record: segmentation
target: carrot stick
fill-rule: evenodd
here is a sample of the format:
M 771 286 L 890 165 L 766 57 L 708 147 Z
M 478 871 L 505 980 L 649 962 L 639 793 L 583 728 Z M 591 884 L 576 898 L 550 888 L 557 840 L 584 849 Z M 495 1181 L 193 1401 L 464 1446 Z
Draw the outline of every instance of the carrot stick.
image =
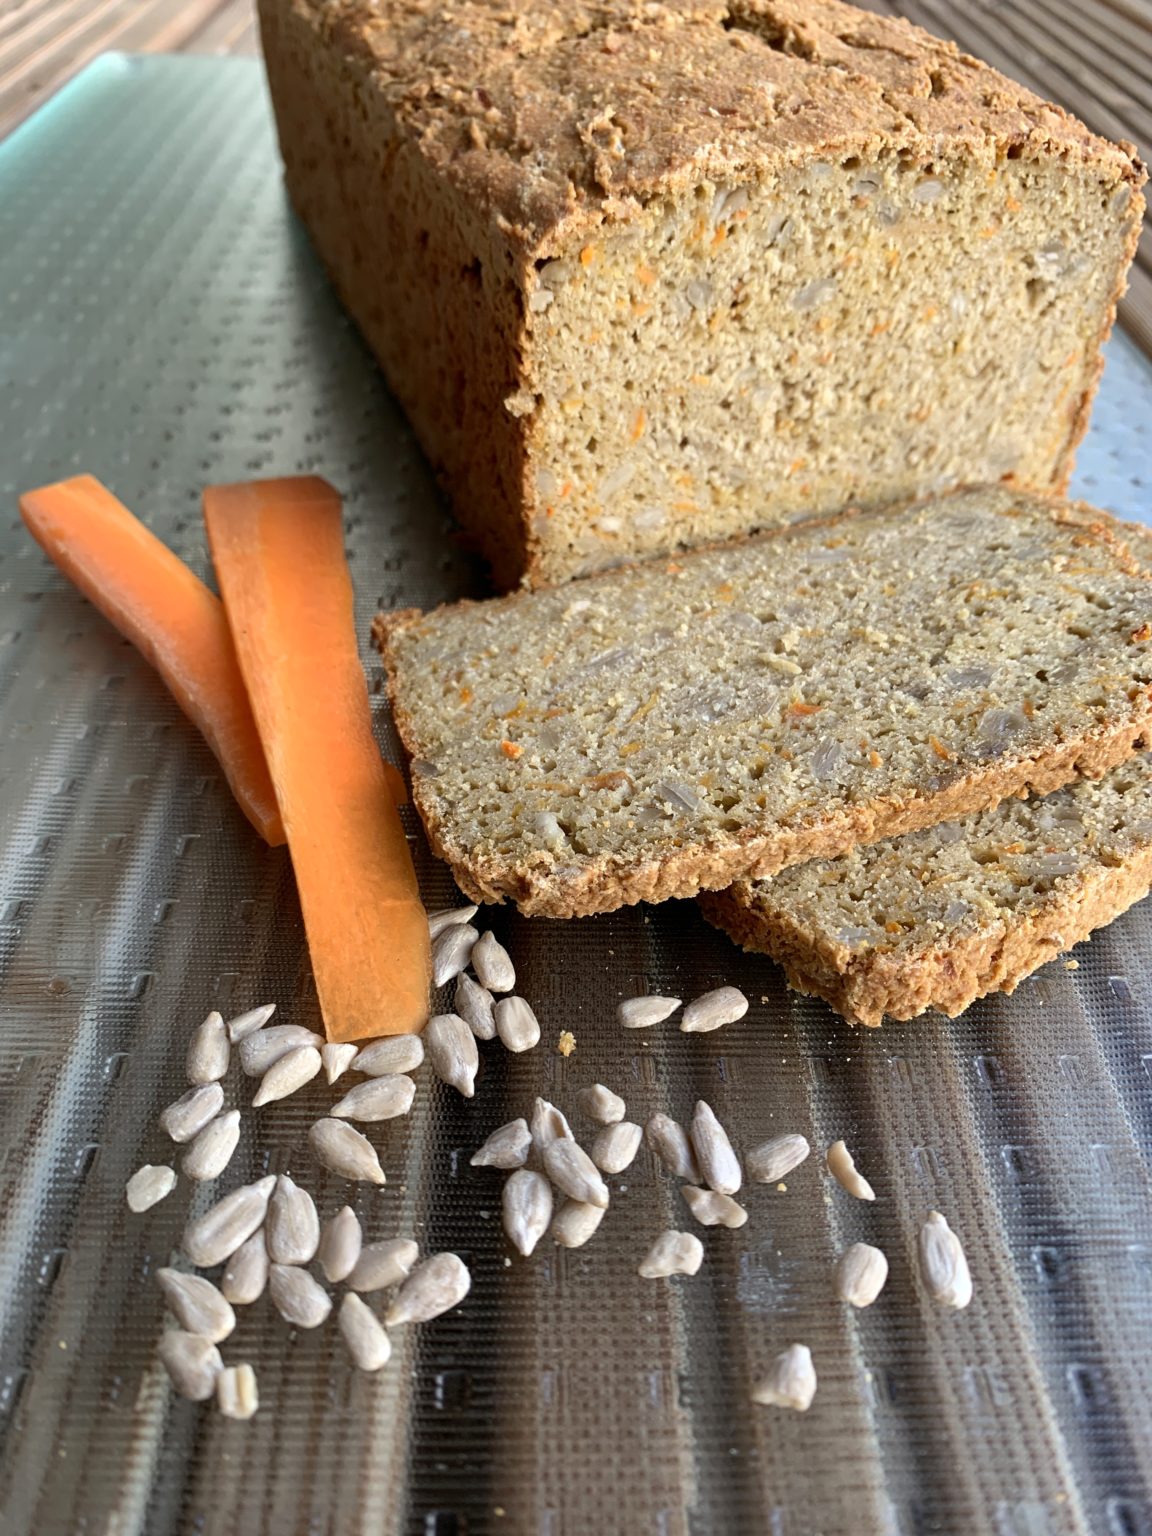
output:
M 203 497 L 209 542 L 240 665 L 283 814 L 308 936 L 312 965 L 328 1037 L 338 1041 L 420 1030 L 427 1019 L 430 960 L 428 928 L 406 839 L 384 763 L 373 737 L 365 677 L 356 647 L 352 587 L 344 552 L 341 498 L 322 478 L 301 477 L 207 488 Z
M 273 846 L 284 844 L 285 834 L 273 787 L 241 675 L 223 607 L 208 587 L 93 476 L 82 475 L 25 493 L 18 499 L 25 524 L 52 561 L 159 673 L 183 712 L 199 730 L 218 761 L 236 799 L 254 828 Z

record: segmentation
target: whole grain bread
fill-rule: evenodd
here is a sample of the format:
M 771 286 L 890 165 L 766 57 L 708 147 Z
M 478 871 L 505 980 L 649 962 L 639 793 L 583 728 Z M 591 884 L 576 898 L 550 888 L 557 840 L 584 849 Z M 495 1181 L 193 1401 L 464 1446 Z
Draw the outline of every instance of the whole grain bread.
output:
M 263 43 L 290 193 L 348 308 L 365 333 L 464 523 L 479 538 L 502 583 L 542 583 L 844 507 L 930 494 L 955 483 L 1006 478 L 1063 490 L 1100 370 L 1100 352 L 1141 224 L 1143 170 L 1130 147 L 1104 143 L 1067 114 L 906 22 L 827 0 L 459 0 L 260 0 Z
M 931 1008 L 955 1017 L 977 998 L 996 990 L 1009 993 L 1036 968 L 1079 942 L 1145 896 L 1152 885 L 1152 760 L 1141 754 L 1095 782 L 1081 781 L 1043 798 L 1007 802 L 992 810 L 784 871 L 769 881 L 746 882 L 699 898 L 705 915 L 746 949 L 765 952 L 781 964 L 793 988 L 822 998 L 851 1022 L 877 1026 L 885 1016 L 907 1020 Z
M 450 863 L 460 887 L 478 902 L 512 898 L 526 913 L 573 916 L 722 887 L 992 806 L 1009 795 L 1049 792 L 1079 776 L 1098 777 L 1152 737 L 1152 582 L 1132 556 L 1121 529 L 1105 514 L 996 487 L 955 493 L 935 501 L 814 521 L 670 561 L 650 562 L 550 590 L 377 620 L 397 725 L 413 760 L 413 795 L 436 851 Z

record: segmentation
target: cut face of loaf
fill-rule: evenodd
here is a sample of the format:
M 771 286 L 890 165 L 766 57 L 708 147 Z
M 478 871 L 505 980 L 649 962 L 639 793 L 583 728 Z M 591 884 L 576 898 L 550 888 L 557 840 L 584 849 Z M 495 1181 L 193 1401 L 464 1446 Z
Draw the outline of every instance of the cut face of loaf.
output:
M 260 0 L 263 40 L 290 192 L 347 306 L 370 340 L 427 453 L 503 582 L 543 583 L 857 504 L 877 504 L 1001 477 L 1062 490 L 1099 373 L 1100 351 L 1140 226 L 1142 169 L 1130 149 L 1102 142 L 1064 113 L 907 23 L 826 0 L 606 0 L 592 8 L 530 0 L 417 7 L 400 0 Z
M 705 915 L 747 949 L 765 952 L 781 963 L 793 987 L 823 998 L 850 1021 L 877 1026 L 885 1015 L 907 1020 L 932 1007 L 954 1017 L 977 998 L 995 990 L 1009 991 L 1040 965 L 1083 939 L 1144 896 L 1152 885 L 1152 762 L 1143 755 L 1113 770 L 1098 783 L 1081 781 L 1042 799 L 1006 802 L 994 810 L 784 871 L 770 881 L 746 883 L 700 898 Z
M 525 912 L 568 917 L 713 889 L 971 812 L 1032 788 L 1044 794 L 1081 774 L 1098 777 L 1152 735 L 1152 589 L 1108 515 L 990 487 L 920 504 L 809 523 L 718 549 L 640 565 L 549 591 L 382 619 L 379 624 L 398 728 L 413 759 L 413 794 L 434 846 L 475 901 L 514 899 Z

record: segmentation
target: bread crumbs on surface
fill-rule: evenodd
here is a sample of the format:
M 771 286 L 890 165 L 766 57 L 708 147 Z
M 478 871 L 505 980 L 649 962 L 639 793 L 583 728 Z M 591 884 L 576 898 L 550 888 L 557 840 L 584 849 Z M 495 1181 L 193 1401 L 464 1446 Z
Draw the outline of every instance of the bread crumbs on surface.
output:
M 557 1052 L 566 1058 L 571 1056 L 576 1049 L 576 1036 L 570 1031 L 566 1030 L 561 1032 L 557 1047 Z
M 524 749 L 520 745 L 509 740 L 503 740 L 501 743 L 501 750 L 506 757 L 512 760 L 518 759 L 522 754 Z
M 776 1186 L 776 1190 L 781 1193 L 787 1192 L 787 1186 L 785 1182 L 779 1182 Z
M 1064 968 L 1068 971 L 1074 971 L 1079 969 L 1079 962 L 1074 959 L 1070 959 L 1064 962 Z

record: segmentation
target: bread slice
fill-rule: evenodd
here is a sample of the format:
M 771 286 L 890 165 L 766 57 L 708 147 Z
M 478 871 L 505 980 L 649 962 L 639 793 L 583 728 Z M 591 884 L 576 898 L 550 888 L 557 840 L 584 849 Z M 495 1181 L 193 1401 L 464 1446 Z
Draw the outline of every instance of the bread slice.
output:
M 516 0 L 435 5 L 386 0 L 259 0 L 263 42 L 290 194 L 349 310 L 365 333 L 465 525 L 477 536 L 502 582 L 542 583 L 860 503 L 882 503 L 1005 475 L 1048 489 L 1063 490 L 1100 371 L 1100 352 L 1141 226 L 1143 170 L 1132 147 L 1107 144 L 1066 113 L 905 21 L 828 0 Z
M 924 503 L 813 522 L 667 562 L 639 565 L 548 591 L 381 618 L 379 628 L 399 732 L 412 756 L 414 797 L 434 845 L 473 900 L 514 899 L 525 913 L 574 916 L 718 888 L 995 805 L 1008 795 L 1049 792 L 1080 775 L 1098 777 L 1152 737 L 1152 585 L 1107 514 L 988 487 Z
M 822 998 L 851 1022 L 877 1026 L 885 1016 L 906 1020 L 932 1008 L 954 1017 L 976 999 L 998 989 L 1009 993 L 1037 967 L 1084 939 L 1146 895 L 1152 885 L 1152 760 L 1143 754 L 1112 770 L 1100 782 L 1080 781 L 1043 798 L 1014 801 L 972 816 L 783 871 L 771 880 L 748 882 L 699 898 L 704 915 L 745 948 L 766 953 L 781 964 L 792 987 Z

